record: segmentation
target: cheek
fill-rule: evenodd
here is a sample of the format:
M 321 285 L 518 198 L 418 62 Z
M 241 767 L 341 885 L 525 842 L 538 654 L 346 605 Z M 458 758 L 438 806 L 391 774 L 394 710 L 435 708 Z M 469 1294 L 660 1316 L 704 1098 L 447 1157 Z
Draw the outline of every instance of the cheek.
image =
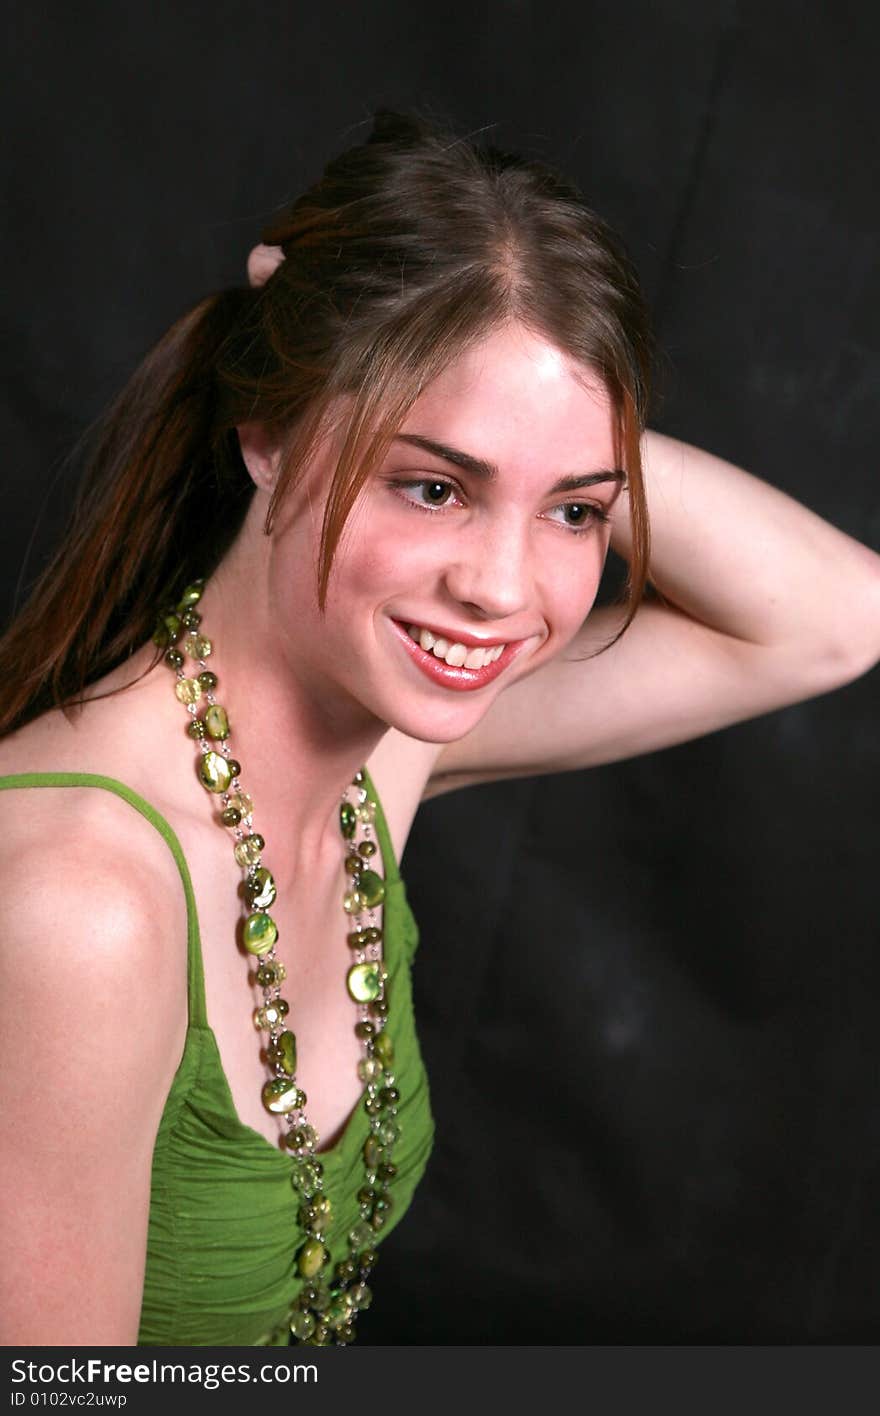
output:
M 545 581 L 545 604 L 557 644 L 562 640 L 568 641 L 581 627 L 595 600 L 605 563 L 606 545 L 597 539 L 586 548 L 576 547 L 580 554 L 575 556 L 559 556 L 548 572 L 548 577 Z

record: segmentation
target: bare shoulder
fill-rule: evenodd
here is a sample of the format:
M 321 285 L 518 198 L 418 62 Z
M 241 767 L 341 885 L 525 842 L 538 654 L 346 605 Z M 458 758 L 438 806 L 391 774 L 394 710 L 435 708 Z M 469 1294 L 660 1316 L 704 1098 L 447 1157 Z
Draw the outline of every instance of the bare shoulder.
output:
M 1 794 L 7 840 L 15 843 L 0 861 L 0 1086 L 7 1135 L 15 1136 L 0 1161 L 0 1207 L 4 1269 L 0 1298 L 0 1341 L 8 1344 L 133 1343 L 136 1339 L 142 1289 L 152 1150 L 162 1110 L 182 1051 L 186 1025 L 186 913 L 182 884 L 173 858 L 157 830 L 120 797 L 98 788 L 76 787 L 7 788 Z

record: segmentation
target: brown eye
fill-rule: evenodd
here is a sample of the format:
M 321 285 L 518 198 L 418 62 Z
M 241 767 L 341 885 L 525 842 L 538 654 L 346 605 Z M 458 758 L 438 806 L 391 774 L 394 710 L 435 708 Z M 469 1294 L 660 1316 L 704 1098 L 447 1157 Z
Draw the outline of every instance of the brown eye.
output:
M 425 490 L 427 500 L 433 504 L 438 505 L 442 504 L 447 499 L 451 489 L 447 483 L 436 481 L 430 481 L 422 484 Z

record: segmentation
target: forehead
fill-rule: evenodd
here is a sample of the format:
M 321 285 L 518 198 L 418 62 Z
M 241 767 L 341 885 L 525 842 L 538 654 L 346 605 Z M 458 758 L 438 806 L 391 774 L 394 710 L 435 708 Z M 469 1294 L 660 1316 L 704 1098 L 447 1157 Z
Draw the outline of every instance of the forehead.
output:
M 545 339 L 515 324 L 494 332 L 456 358 L 420 395 L 405 418 L 401 431 L 421 433 L 501 464 L 518 465 L 536 460 L 545 468 L 550 457 L 557 472 L 584 468 L 584 458 L 606 467 L 613 464 L 615 416 L 610 396 L 599 378 Z

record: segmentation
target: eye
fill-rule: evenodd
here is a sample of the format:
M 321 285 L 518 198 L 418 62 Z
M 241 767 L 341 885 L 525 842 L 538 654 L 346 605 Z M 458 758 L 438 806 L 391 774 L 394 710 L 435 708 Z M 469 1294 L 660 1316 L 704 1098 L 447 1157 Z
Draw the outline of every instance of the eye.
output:
M 596 525 L 600 525 L 607 522 L 609 518 L 608 513 L 603 506 L 592 503 L 582 501 L 566 503 L 552 509 L 548 515 L 549 519 L 561 521 L 562 525 L 576 533 L 586 531 Z M 558 517 L 552 513 L 562 513 Z
M 425 510 L 440 509 L 449 504 L 456 495 L 457 489 L 453 484 L 440 478 L 431 478 L 404 481 L 393 481 L 391 485 L 395 492 L 411 504 Z

